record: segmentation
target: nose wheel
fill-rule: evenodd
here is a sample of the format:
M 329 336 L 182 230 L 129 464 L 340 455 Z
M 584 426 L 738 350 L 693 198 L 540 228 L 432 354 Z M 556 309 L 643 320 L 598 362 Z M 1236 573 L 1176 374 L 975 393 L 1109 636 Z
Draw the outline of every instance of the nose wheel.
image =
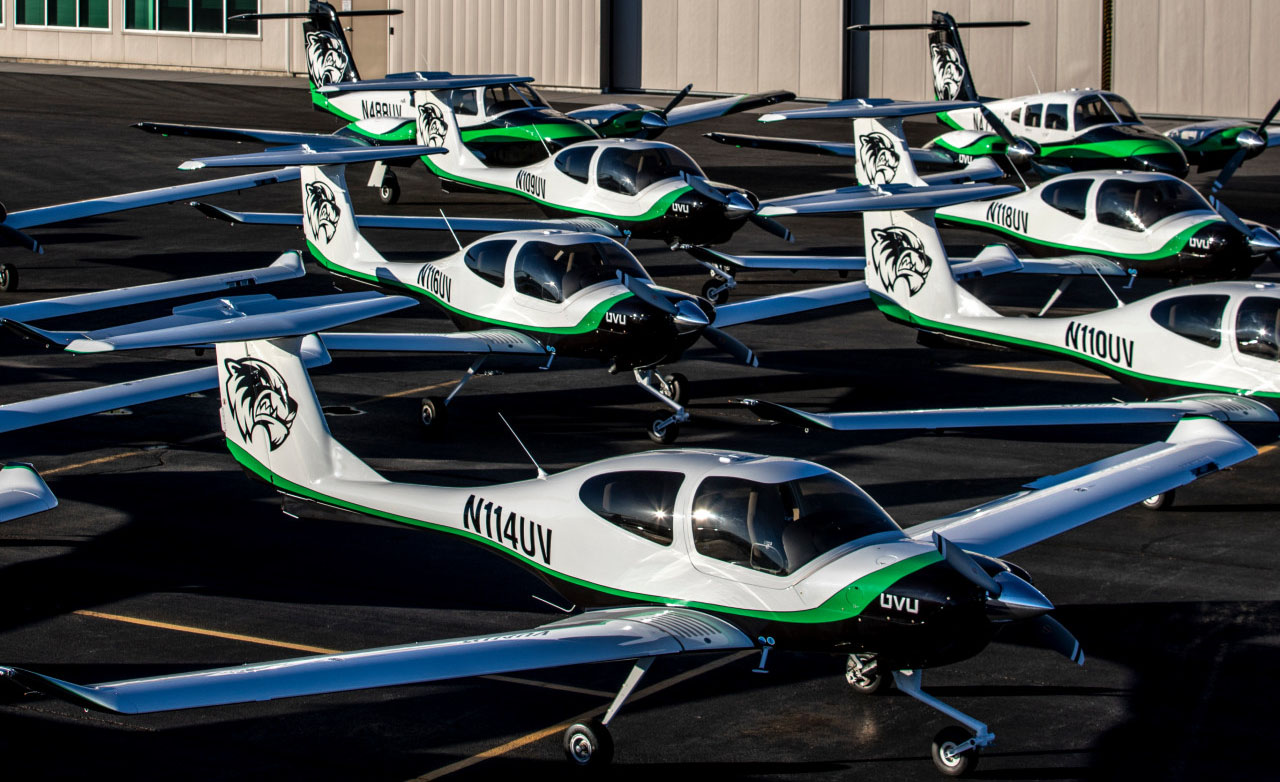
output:
M 962 746 L 973 745 L 973 737 L 964 729 L 957 726 L 948 726 L 940 731 L 934 738 L 931 748 L 931 757 L 936 768 L 944 775 L 954 777 L 963 776 L 976 770 L 981 750 L 977 745 L 961 750 Z
M 701 295 L 716 305 L 721 305 L 727 303 L 730 296 L 730 292 L 737 284 L 731 268 L 726 265 L 719 265 L 700 261 L 709 270 L 710 278 L 702 284 Z
M 667 406 L 674 412 L 670 416 L 653 420 L 646 431 L 649 438 L 658 444 L 672 444 L 678 437 L 680 424 L 690 419 L 685 406 L 688 399 L 688 379 L 680 373 L 673 373 L 664 376 L 660 375 L 652 368 L 635 368 L 634 373 L 637 384 Z

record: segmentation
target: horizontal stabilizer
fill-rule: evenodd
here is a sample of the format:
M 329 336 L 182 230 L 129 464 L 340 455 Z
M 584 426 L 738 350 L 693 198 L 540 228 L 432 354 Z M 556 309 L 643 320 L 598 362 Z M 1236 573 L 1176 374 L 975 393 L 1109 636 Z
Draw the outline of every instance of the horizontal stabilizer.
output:
M 221 342 L 303 335 L 373 317 L 413 305 L 417 302 L 408 296 L 385 296 L 373 291 L 279 300 L 270 295 L 241 296 L 209 300 L 175 308 L 171 316 L 88 332 L 58 332 L 42 330 L 12 321 L 0 321 L 20 333 L 57 345 L 64 345 L 67 351 L 75 353 L 94 353 L 120 350 L 203 345 Z
M 453 332 L 437 334 L 419 333 L 382 333 L 324 332 L 319 335 L 327 349 L 335 351 L 404 352 L 454 354 L 507 354 L 546 357 L 550 352 L 545 345 L 522 333 L 503 329 L 491 329 L 463 332 Z
M 889 99 L 852 99 L 829 103 L 825 106 L 768 113 L 759 118 L 759 122 L 772 122 L 790 119 L 855 118 L 888 118 L 927 115 L 956 110 L 977 108 L 982 105 L 975 101 L 956 100 L 938 101 L 900 101 Z
M 0 405 L 0 433 L 13 431 L 184 395 L 215 389 L 217 385 L 217 370 L 213 365 L 164 375 L 128 381 L 111 385 L 90 387 L 81 390 Z M 330 362 L 329 354 L 318 338 L 309 335 L 302 342 L 301 359 L 308 368 L 323 366 Z
M 795 94 L 788 91 L 772 91 L 768 92 L 725 97 L 694 104 L 684 104 L 667 111 L 662 127 L 682 125 L 738 113 L 795 99 Z
M 533 77 L 510 74 L 444 75 L 426 72 L 399 74 L 387 78 L 354 82 L 341 82 L 318 87 L 319 92 L 328 95 L 338 93 L 368 91 L 387 91 L 456 89 L 481 86 L 528 83 L 534 81 Z
M 853 31 L 879 31 L 920 30 L 943 31 L 950 29 L 951 25 L 936 23 L 892 23 L 890 24 L 860 24 L 848 26 L 846 29 Z M 1003 28 L 1028 26 L 1031 22 L 1025 21 L 975 21 L 953 23 L 955 28 Z
M 238 14 L 227 18 L 231 20 L 298 19 L 306 19 L 316 21 L 324 21 L 332 16 L 343 17 L 370 16 L 387 16 L 403 14 L 403 9 L 376 9 L 346 10 L 335 10 L 331 12 L 316 13 L 304 12 L 286 12 L 252 13 Z
M 256 285 L 301 277 L 306 273 L 302 259 L 297 250 L 283 253 L 270 267 L 122 288 L 0 306 L 0 318 L 14 321 L 27 322 L 149 302 L 157 301 L 222 290 L 238 290 Z
M 877 186 L 857 186 L 766 200 L 761 203 L 758 214 L 770 217 L 796 215 L 878 211 L 897 211 L 915 209 L 936 209 L 941 207 L 1013 194 L 1021 191 L 1015 186 L 969 183 L 965 184 L 942 184 L 923 186 L 896 184 Z
M 1054 476 L 1050 476 L 1027 484 L 1024 491 L 942 518 L 907 528 L 906 533 L 916 540 L 928 540 L 935 531 L 966 551 L 1000 557 L 1151 497 L 1161 494 L 1257 455 L 1257 449 L 1225 425 L 1208 417 L 1189 417 L 1179 421 L 1166 441 L 1154 443 Z
M 24 687 L 91 709 L 122 713 L 144 713 L 203 707 L 532 670 L 580 664 L 627 660 L 696 651 L 712 652 L 752 648 L 752 640 L 723 619 L 686 608 L 639 607 L 590 611 L 532 629 L 308 657 L 85 686 L 14 668 L 0 668 L 0 672 Z
M 192 170 L 209 167 L 274 166 L 319 166 L 395 160 L 444 153 L 445 149 L 441 147 L 392 145 L 386 146 L 323 150 L 314 150 L 304 146 L 268 150 L 262 152 L 204 158 L 186 161 L 178 167 L 183 170 Z
M 619 238 L 624 234 L 611 223 L 591 217 L 546 220 L 524 219 L 383 215 L 357 215 L 355 219 L 360 228 L 402 229 L 411 230 L 452 230 L 462 232 L 497 232 L 527 230 L 560 230 L 583 231 Z M 200 202 L 191 204 L 208 217 L 231 223 L 269 225 L 287 225 L 301 227 L 304 219 L 300 213 L 269 213 L 239 212 Z
M 779 256 L 749 256 L 735 255 L 713 248 L 698 246 L 687 246 L 684 250 L 704 264 L 716 265 L 725 264 L 744 270 L 814 270 L 859 271 L 865 268 L 866 258 L 859 256 L 787 255 Z
M 261 143 L 273 146 L 292 145 L 308 145 L 312 150 L 350 148 L 369 148 L 369 144 L 358 138 L 328 134 L 265 130 L 148 122 L 141 122 L 132 126 L 144 131 L 169 136 L 178 136 Z
M 263 185 L 297 180 L 301 174 L 295 167 L 161 188 L 25 210 L 9 213 L 3 224 L 11 228 L 22 229 L 82 218 L 97 216 L 126 210 L 253 188 Z
M 0 464 L 0 523 L 53 509 L 58 503 L 56 498 L 40 476 L 30 464 L 18 463 Z
M 718 143 L 743 148 L 754 148 L 778 151 L 856 158 L 856 146 L 851 142 L 839 142 L 759 136 L 755 135 L 718 132 L 710 132 L 702 135 L 707 138 Z

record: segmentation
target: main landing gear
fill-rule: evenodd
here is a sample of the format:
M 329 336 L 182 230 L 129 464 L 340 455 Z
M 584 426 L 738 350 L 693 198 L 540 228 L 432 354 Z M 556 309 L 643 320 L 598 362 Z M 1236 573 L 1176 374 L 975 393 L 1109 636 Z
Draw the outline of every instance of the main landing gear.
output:
M 566 730 L 563 737 L 563 747 L 567 761 L 579 768 L 597 770 L 611 763 L 614 755 L 614 743 L 608 725 L 626 700 L 634 691 L 639 682 L 656 658 L 648 657 L 637 660 L 602 719 L 593 719 L 583 723 L 575 723 Z
M 447 406 L 472 377 L 478 372 L 488 357 L 488 353 L 477 358 L 447 396 L 429 396 L 422 399 L 420 411 L 420 419 L 424 435 L 431 437 L 438 435 L 445 427 L 448 419 Z M 491 372 L 485 374 L 495 374 Z
M 388 205 L 397 203 L 401 194 L 401 190 L 398 178 L 394 172 L 390 171 L 386 163 L 378 160 L 374 165 L 367 186 L 378 188 L 380 202 Z
M 924 704 L 961 723 L 964 727 L 953 725 L 945 727 L 936 734 L 931 744 L 930 756 L 936 768 L 945 776 L 960 777 L 976 770 L 982 748 L 990 745 L 996 739 L 985 724 L 961 712 L 922 690 L 922 670 L 902 670 L 892 672 L 894 682 L 899 690 Z M 882 690 L 886 682 L 874 654 L 850 654 L 846 666 L 846 680 L 858 693 L 871 694 Z
M 13 264 L 4 263 L 0 265 L 0 291 L 6 292 L 10 292 L 18 290 L 18 270 Z
M 1142 501 L 1141 505 L 1144 509 L 1154 511 L 1164 511 L 1172 508 L 1175 500 L 1176 491 L 1172 489 L 1166 492 L 1152 496 Z
M 685 405 L 688 400 L 688 379 L 680 373 L 674 373 L 664 376 L 659 375 L 654 368 L 634 368 L 634 373 L 637 384 L 672 409 L 673 414 L 665 418 L 655 419 L 650 425 L 647 433 L 652 441 L 662 444 L 671 444 L 679 437 L 679 424 L 690 420 Z

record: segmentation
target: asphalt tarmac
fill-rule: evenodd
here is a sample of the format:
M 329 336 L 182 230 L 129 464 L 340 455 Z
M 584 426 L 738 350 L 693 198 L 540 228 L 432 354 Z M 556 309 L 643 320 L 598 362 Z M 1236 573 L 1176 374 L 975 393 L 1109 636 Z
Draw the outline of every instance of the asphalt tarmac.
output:
M 82 683 L 531 627 L 556 618 L 548 590 L 509 562 L 448 538 L 360 518 L 308 519 L 282 515 L 279 498 L 241 473 L 221 443 L 214 395 L 172 400 L 0 437 L 0 456 L 35 463 L 61 501 L 59 509 L 0 526 L 0 661 Z M 1123 511 L 1015 554 L 1089 655 L 1084 667 L 1008 638 L 962 664 L 927 672 L 925 689 L 988 724 L 997 737 L 975 776 L 987 779 L 1270 778 L 1280 659 L 1280 548 L 1273 426 L 1244 431 L 1266 454 L 1182 489 L 1171 512 Z M 760 370 L 737 365 L 704 342 L 672 368 L 691 378 L 692 416 L 678 444 L 813 458 L 858 482 L 906 526 L 1016 491 L 1024 483 L 1167 436 L 1168 427 L 1063 428 L 947 434 L 842 435 L 765 425 L 727 399 L 750 395 L 818 410 L 1138 399 L 1137 393 L 1073 364 L 1018 353 L 929 349 L 866 305 L 733 329 L 760 357 Z M 0 739 L 9 779 L 322 780 L 505 779 L 565 773 L 559 740 L 564 724 L 607 705 L 627 666 L 601 666 L 137 717 L 94 714 L 51 699 L 13 695 L 0 702 Z M 859 697 L 844 683 L 842 659 L 775 653 L 768 674 L 752 674 L 758 656 L 661 660 L 612 725 L 619 752 L 610 776 L 619 779 L 935 779 L 928 742 L 950 720 L 899 693 Z M 336 437 L 392 479 L 465 485 L 526 478 L 534 471 L 497 416 L 502 411 L 548 471 L 652 447 L 643 430 L 660 409 L 627 377 L 586 362 L 558 360 L 551 371 L 519 371 L 473 380 L 450 410 L 450 430 L 435 442 L 418 436 L 418 399 L 458 380 L 466 360 L 354 354 L 313 374 Z M 311 111 L 301 89 L 10 73 L 0 80 L 3 198 L 10 211 L 193 180 L 175 166 L 186 158 L 247 149 L 219 142 L 149 136 L 128 126 L 146 120 L 321 131 L 338 128 L 337 119 Z M 10 302 L 259 266 L 303 241 L 293 228 L 227 227 L 178 204 L 30 231 L 47 246 L 43 257 L 4 249 L 3 260 L 20 265 L 23 285 Z M 713 177 L 770 197 L 848 184 L 842 160 L 728 148 L 700 137 L 712 129 L 841 139 L 847 124 L 810 122 L 761 130 L 751 114 L 669 132 Z M 0 333 L 0 403 L 198 366 L 210 359 L 178 351 L 79 357 L 48 351 Z M 531 205 L 503 196 L 447 194 L 418 166 L 402 176 L 402 203 L 384 208 L 366 187 L 355 194 L 361 213 L 540 216 Z M 861 224 L 855 217 L 794 220 L 794 248 L 748 225 L 725 247 L 732 252 L 860 252 Z M 1274 221 L 1280 201 L 1280 152 L 1245 164 L 1224 198 L 1244 217 Z M 639 241 L 633 248 L 661 284 L 696 292 L 707 276 L 688 256 Z M 834 274 L 748 273 L 734 294 L 737 300 L 838 281 Z M 281 185 L 208 200 L 231 208 L 297 210 L 296 186 Z M 983 284 L 1003 305 L 1038 307 L 1054 282 L 1012 278 Z M 377 330 L 453 330 L 441 313 L 425 304 L 360 326 Z M 371 236 L 391 254 L 448 251 L 449 236 L 382 231 Z M 313 264 L 306 278 L 272 287 L 281 296 L 329 292 L 334 281 Z M 164 314 L 152 305 L 52 325 L 91 326 Z M 1105 306 L 1110 294 L 1081 282 L 1062 307 Z M 947 234 L 955 255 L 978 248 L 978 234 Z M 600 97 L 547 93 L 567 107 Z M 912 122 L 913 142 L 929 138 L 936 128 Z

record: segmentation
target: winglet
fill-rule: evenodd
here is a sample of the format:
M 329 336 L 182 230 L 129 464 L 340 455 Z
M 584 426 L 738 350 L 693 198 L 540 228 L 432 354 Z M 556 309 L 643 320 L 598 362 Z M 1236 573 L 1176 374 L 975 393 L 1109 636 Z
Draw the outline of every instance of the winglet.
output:
M 62 699 L 84 708 L 115 713 L 130 713 L 125 709 L 120 708 L 119 700 L 101 687 L 87 687 L 18 668 L 0 667 L 0 675 L 11 680 L 23 688 Z

